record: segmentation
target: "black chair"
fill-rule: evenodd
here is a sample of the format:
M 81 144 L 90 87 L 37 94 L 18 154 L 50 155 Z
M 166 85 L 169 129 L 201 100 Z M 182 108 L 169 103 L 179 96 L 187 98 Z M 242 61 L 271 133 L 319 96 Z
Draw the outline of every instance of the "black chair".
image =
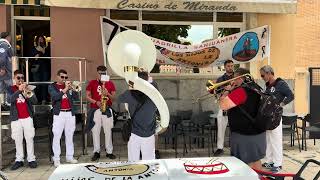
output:
M 185 126 L 184 129 L 184 135 L 185 137 L 189 137 L 189 147 L 191 151 L 191 140 L 193 139 L 198 141 L 198 145 L 199 145 L 199 141 L 201 138 L 202 142 L 202 146 L 204 147 L 204 140 L 207 139 L 208 145 L 208 156 L 210 156 L 210 146 L 213 152 L 213 127 L 211 122 L 211 118 L 210 115 L 214 112 L 210 111 L 205 111 L 207 112 L 201 112 L 198 114 L 192 117 L 189 126 Z
M 307 151 L 306 134 L 306 132 L 316 133 L 320 133 L 320 123 L 314 123 L 312 120 L 312 118 L 310 114 L 307 114 L 304 118 L 300 118 L 302 121 L 302 127 L 300 127 L 302 130 L 302 150 L 303 148 L 306 152 Z M 314 139 L 314 144 L 315 146 L 315 141 L 316 137 L 312 138 Z M 307 128 L 307 123 L 309 123 L 309 125 Z
M 290 143 L 291 147 L 294 146 L 295 138 L 295 134 L 296 132 L 298 143 L 300 153 L 301 151 L 300 140 L 297 125 L 297 115 L 293 115 L 295 116 L 282 116 L 282 126 L 284 134 L 286 132 L 290 133 L 290 138 L 291 136 Z
M 270 180 L 268 179 L 277 180 L 283 180 L 289 178 L 295 180 L 305 180 L 302 176 L 303 173 L 306 168 L 307 166 L 308 168 L 309 163 L 312 163 L 318 166 L 320 166 L 320 162 L 316 160 L 312 159 L 310 159 L 306 161 L 296 174 L 290 173 L 273 173 L 268 171 L 254 170 L 255 171 L 259 174 L 259 178 L 262 180 Z M 313 180 L 318 180 L 320 177 L 320 171 L 314 176 Z M 312 167 L 314 168 L 313 165 Z
M 181 117 L 175 116 L 171 115 L 173 116 L 170 116 L 170 122 L 167 130 L 163 133 L 159 135 L 160 138 L 164 138 L 165 142 L 165 150 L 167 147 L 167 142 L 170 142 L 170 138 L 172 141 L 172 147 L 175 151 L 175 156 L 177 159 L 178 149 L 178 145 L 179 137 L 182 136 L 183 138 L 183 143 L 184 147 L 186 147 L 185 138 L 183 130 L 181 123 L 182 122 Z M 186 151 L 184 151 L 183 152 L 183 156 L 185 155 Z M 185 150 L 185 148 L 183 149 Z

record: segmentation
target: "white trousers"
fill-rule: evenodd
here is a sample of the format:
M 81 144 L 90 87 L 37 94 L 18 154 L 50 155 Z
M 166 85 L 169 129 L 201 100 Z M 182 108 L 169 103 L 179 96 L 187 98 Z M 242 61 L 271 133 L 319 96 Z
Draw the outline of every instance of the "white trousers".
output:
M 228 118 L 227 116 L 223 116 L 223 111 L 220 109 L 219 109 L 217 117 L 217 131 L 218 129 L 217 138 L 217 148 L 219 149 L 223 149 L 224 145 L 224 141 L 225 133 L 228 122 Z
M 274 162 L 274 166 L 282 166 L 283 156 L 283 145 L 282 138 L 283 140 L 282 131 L 282 121 L 281 119 L 280 125 L 275 129 L 266 131 L 267 148 L 266 151 L 266 162 L 270 163 Z
M 101 128 L 102 126 L 104 131 L 105 137 L 105 147 L 106 151 L 108 154 L 112 154 L 113 150 L 112 137 L 113 119 L 113 117 L 109 117 L 109 119 L 106 115 L 102 115 L 100 109 L 97 109 L 94 114 L 94 118 L 93 119 L 95 123 L 94 127 L 92 128 L 93 144 L 94 150 L 93 148 L 93 153 L 98 152 L 99 154 L 100 150 L 100 136 Z
M 58 115 L 54 115 L 53 120 L 53 126 L 52 130 L 53 134 L 53 138 L 52 147 L 54 155 L 53 159 L 54 161 L 59 160 L 60 160 L 60 156 L 61 152 L 60 142 L 63 131 L 64 131 L 65 136 L 66 152 L 66 160 L 71 160 L 73 159 L 74 151 L 73 137 L 76 126 L 76 123 L 75 116 L 72 116 L 71 112 L 60 112 L 60 114 Z
M 128 161 L 139 161 L 140 159 L 140 150 L 142 155 L 142 160 L 154 160 L 155 158 L 155 136 L 153 135 L 149 137 L 141 137 L 131 133 L 131 135 L 128 144 Z
M 10 136 L 15 140 L 16 152 L 16 160 L 14 161 L 24 161 L 23 141 L 24 137 L 26 141 L 27 151 L 27 158 L 28 162 L 35 161 L 34 148 L 34 141 L 35 131 L 33 123 L 33 119 L 29 117 L 30 118 L 20 119 L 16 120 L 18 121 L 12 121 L 11 124 L 12 135 Z

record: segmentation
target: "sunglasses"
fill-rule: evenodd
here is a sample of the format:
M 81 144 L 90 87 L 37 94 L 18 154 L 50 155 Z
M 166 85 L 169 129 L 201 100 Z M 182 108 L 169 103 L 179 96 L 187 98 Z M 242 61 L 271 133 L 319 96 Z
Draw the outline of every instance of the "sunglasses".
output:
M 18 76 L 16 77 L 18 81 L 19 80 L 21 80 L 19 79 L 24 80 L 24 76 Z
M 68 76 L 60 76 L 61 79 L 68 79 Z
M 101 75 L 106 75 L 106 72 L 98 72 L 100 76 Z

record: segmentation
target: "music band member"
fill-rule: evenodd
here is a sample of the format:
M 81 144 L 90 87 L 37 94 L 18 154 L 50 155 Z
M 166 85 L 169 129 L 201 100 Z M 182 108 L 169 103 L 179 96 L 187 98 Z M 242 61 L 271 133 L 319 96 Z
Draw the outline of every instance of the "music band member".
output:
M 16 152 L 16 157 L 15 164 L 11 168 L 11 170 L 15 170 L 23 166 L 24 157 L 23 142 L 23 138 L 25 138 L 27 150 L 27 156 L 28 164 L 30 168 L 36 168 L 37 164 L 35 160 L 34 149 L 34 141 L 35 131 L 33 123 L 33 109 L 32 105 L 37 103 L 37 99 L 35 95 L 33 95 L 30 97 L 26 94 L 27 90 L 27 86 L 24 82 L 24 76 L 22 72 L 17 69 L 14 73 L 15 85 L 11 86 L 8 90 L 8 99 L 11 104 L 10 109 L 10 115 L 12 135 L 11 136 L 15 142 Z
M 267 142 L 266 157 L 266 162 L 262 164 L 264 167 L 269 169 L 275 173 L 282 169 L 283 154 L 282 129 L 282 120 L 277 128 L 270 130 L 266 131 Z M 281 106 L 283 106 L 289 103 L 294 100 L 294 96 L 287 83 L 283 79 L 274 77 L 274 71 L 272 67 L 267 65 L 268 66 L 263 66 L 260 70 L 261 77 L 266 83 L 266 93 L 275 95 Z
M 131 134 L 130 138 L 128 142 L 128 161 L 139 161 L 140 150 L 142 155 L 142 160 L 151 160 L 155 159 L 155 133 L 156 123 L 155 119 L 157 108 L 150 98 L 143 93 L 137 90 L 131 89 L 126 91 L 121 95 L 119 96 L 118 103 L 128 103 L 129 111 L 130 116 L 132 121 L 132 127 Z M 148 81 L 148 73 L 143 71 L 142 72 L 138 72 L 138 76 L 144 80 Z
M 245 81 L 246 77 L 240 77 L 235 79 L 230 89 L 226 89 L 220 98 L 219 101 L 220 108 L 223 110 L 228 110 L 228 117 L 231 133 L 230 143 L 231 145 L 230 152 L 231 150 L 231 155 L 236 157 L 246 163 L 252 168 L 259 170 L 262 170 L 261 159 L 264 158 L 266 150 L 266 132 L 256 128 L 254 122 L 249 119 L 247 115 L 242 111 L 244 111 L 253 117 L 257 114 L 259 106 L 260 95 L 247 87 L 243 87 Z M 235 71 L 234 76 L 237 77 L 249 73 L 248 69 L 240 68 Z M 251 85 L 257 86 L 255 83 Z
M 63 131 L 65 135 L 66 153 L 66 162 L 74 164 L 78 162 L 74 157 L 74 148 L 73 137 L 76 126 L 75 110 L 74 103 L 75 100 L 78 99 L 78 93 L 72 89 L 70 81 L 67 81 L 68 78 L 67 71 L 63 69 L 57 70 L 57 82 L 50 84 L 48 88 L 48 91 L 52 100 L 53 114 L 53 125 L 52 129 L 53 135 L 52 149 L 54 154 L 53 157 L 54 166 L 58 167 L 60 164 L 60 153 L 61 155 L 60 141 Z
M 218 156 L 223 155 L 224 151 L 223 149 L 224 147 L 224 140 L 226 128 L 228 124 L 228 120 L 227 111 L 222 111 L 221 107 L 218 112 L 217 119 L 217 128 L 218 132 L 217 135 L 217 149 L 214 153 L 214 156 Z M 233 78 L 234 72 L 234 64 L 232 60 L 226 60 L 224 63 L 224 68 L 226 72 L 222 76 L 218 78 L 216 82 L 219 83 Z M 226 86 L 222 86 L 220 90 L 221 90 L 226 87 L 227 88 Z
M 112 106 L 112 101 L 115 97 L 115 92 L 116 90 L 114 85 L 107 74 L 107 68 L 104 66 L 97 66 L 97 79 L 90 81 L 86 89 L 86 97 L 90 104 L 90 109 L 88 113 L 88 126 L 87 130 L 92 130 L 93 144 L 94 147 L 93 152 L 94 154 L 91 160 L 95 161 L 100 158 L 100 136 L 101 128 L 102 126 L 104 131 L 105 137 L 105 141 L 106 157 L 115 160 L 116 156 L 112 154 L 113 150 L 112 138 L 113 118 L 112 111 L 110 107 Z M 103 95 L 107 96 L 107 107 L 106 112 L 102 112 L 100 108 L 104 106 L 101 99 Z

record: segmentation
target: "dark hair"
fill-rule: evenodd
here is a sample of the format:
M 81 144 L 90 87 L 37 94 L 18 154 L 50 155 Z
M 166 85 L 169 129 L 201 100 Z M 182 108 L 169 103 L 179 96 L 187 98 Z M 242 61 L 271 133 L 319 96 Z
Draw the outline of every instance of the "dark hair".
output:
M 24 73 L 20 70 L 15 70 L 14 72 L 14 76 L 16 76 L 18 74 L 22 74 Z
M 147 81 L 148 79 L 148 72 L 144 71 L 139 71 L 138 73 L 138 77 L 139 77 Z
M 97 72 L 100 71 L 106 71 L 108 69 L 106 67 L 101 65 L 102 66 L 98 66 L 97 68 Z
M 10 36 L 10 32 L 1 32 L 0 34 L 0 38 L 5 38 L 9 36 Z
M 227 59 L 224 63 L 224 66 L 226 66 L 226 64 L 231 63 L 233 63 L 233 61 L 228 59 L 228 61 Z
M 234 73 L 241 76 L 242 75 L 246 74 L 250 74 L 250 71 L 248 69 L 242 68 L 238 68 Z
M 61 73 L 66 74 L 67 74 L 67 71 L 63 69 L 59 69 L 57 72 L 58 77 Z
M 36 37 L 35 41 L 37 46 L 39 45 L 38 42 L 40 37 L 41 37 L 45 40 L 43 41 L 46 41 L 45 37 L 42 35 L 40 35 Z

